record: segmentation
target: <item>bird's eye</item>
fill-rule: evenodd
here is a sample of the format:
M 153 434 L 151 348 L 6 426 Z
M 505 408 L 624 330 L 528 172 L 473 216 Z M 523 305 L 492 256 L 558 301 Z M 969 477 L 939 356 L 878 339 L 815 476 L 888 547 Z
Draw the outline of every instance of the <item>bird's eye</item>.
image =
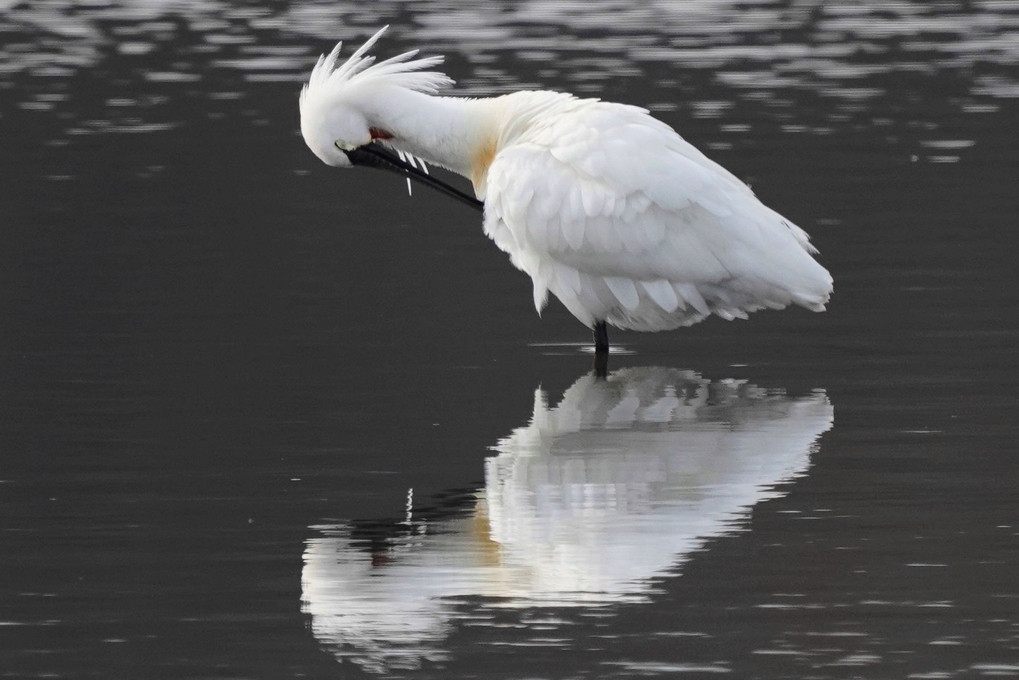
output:
M 342 151 L 351 151 L 357 148 L 357 145 L 347 143 L 337 139 L 334 143 L 335 146 Z

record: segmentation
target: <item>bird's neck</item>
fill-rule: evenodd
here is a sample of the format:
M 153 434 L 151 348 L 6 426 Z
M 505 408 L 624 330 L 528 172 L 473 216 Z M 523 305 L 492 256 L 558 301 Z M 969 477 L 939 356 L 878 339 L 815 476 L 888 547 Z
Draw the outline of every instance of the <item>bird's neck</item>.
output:
M 478 194 L 483 196 L 485 174 L 495 152 L 499 135 L 499 126 L 492 100 L 433 96 L 393 86 L 381 92 L 372 101 L 373 107 L 366 112 L 370 126 L 392 135 L 388 142 L 394 147 L 471 179 Z

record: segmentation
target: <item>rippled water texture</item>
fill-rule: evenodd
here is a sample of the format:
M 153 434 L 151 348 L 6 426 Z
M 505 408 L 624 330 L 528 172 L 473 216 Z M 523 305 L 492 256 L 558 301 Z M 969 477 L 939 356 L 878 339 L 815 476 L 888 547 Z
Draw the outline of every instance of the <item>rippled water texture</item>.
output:
M 203 678 L 520 677 L 959 678 L 1019 676 L 1019 492 L 1017 231 L 1019 11 L 1015 2 L 518 2 L 454 3 L 0 2 L 0 553 L 0 677 Z M 442 53 L 460 94 L 483 96 L 539 86 L 643 105 L 752 186 L 762 200 L 810 231 L 837 283 L 827 314 L 790 310 L 652 335 L 617 332 L 607 380 L 591 376 L 588 332 L 556 303 L 536 317 L 528 282 L 482 234 L 476 213 L 377 173 L 327 169 L 305 148 L 298 131 L 297 93 L 314 60 L 340 38 L 352 46 L 385 23 L 392 24 L 379 53 Z

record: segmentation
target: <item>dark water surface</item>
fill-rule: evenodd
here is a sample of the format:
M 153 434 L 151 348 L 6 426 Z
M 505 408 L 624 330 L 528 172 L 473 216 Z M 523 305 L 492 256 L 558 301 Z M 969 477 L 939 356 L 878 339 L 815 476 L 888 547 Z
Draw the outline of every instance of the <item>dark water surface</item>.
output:
M 210 678 L 506 677 L 966 678 L 1019 675 L 1019 352 L 1016 101 L 1019 96 L 1019 11 L 1013 1 L 860 3 L 782 2 L 376 3 L 54 2 L 0 3 L 0 677 Z M 589 377 L 588 333 L 556 303 L 536 317 L 528 282 L 482 234 L 477 214 L 387 176 L 325 168 L 306 148 L 298 133 L 297 92 L 316 56 L 340 37 L 354 44 L 385 22 L 394 25 L 379 51 L 443 53 L 461 92 L 484 95 L 542 86 L 644 105 L 753 186 L 762 199 L 810 231 L 837 283 L 828 314 L 787 311 L 656 335 L 616 333 L 609 381 Z

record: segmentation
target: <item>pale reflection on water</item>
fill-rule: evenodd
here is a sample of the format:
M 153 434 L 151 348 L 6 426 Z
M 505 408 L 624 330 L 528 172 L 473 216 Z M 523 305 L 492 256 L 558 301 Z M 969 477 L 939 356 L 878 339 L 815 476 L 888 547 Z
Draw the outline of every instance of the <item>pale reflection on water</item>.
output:
M 677 572 L 680 565 L 711 538 L 738 531 L 755 503 L 785 494 L 780 485 L 806 472 L 818 437 L 833 426 L 834 410 L 823 390 L 799 398 L 734 380 L 710 381 L 691 371 L 647 367 L 618 370 L 605 380 L 589 375 L 576 380 L 552 409 L 540 387 L 536 392 L 532 420 L 500 440 L 485 463 L 485 487 L 470 496 L 468 512 L 421 519 L 415 517 L 413 492 L 408 495 L 406 517 L 381 539 L 365 543 L 350 522 L 313 527 L 318 535 L 307 542 L 302 579 L 303 605 L 315 636 L 337 654 L 373 671 L 410 668 L 446 657 L 442 645 L 454 619 L 475 615 L 465 603 L 487 607 L 600 606 L 647 601 L 655 595 L 655 580 Z

